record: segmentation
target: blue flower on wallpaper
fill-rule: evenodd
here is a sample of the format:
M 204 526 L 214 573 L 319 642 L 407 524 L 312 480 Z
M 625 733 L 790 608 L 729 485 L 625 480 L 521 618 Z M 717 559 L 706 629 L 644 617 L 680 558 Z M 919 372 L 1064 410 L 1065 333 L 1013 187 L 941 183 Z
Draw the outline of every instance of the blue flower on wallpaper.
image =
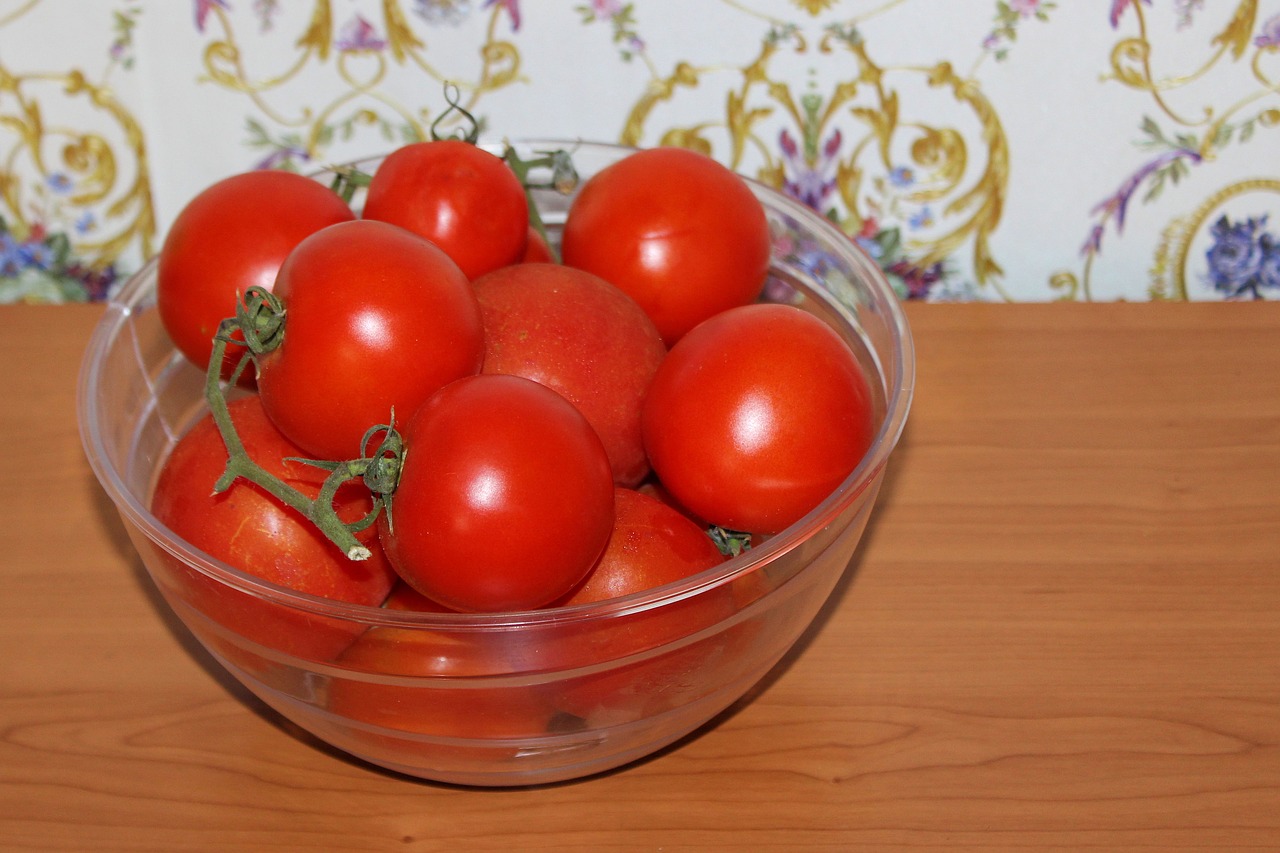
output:
M 1280 290 L 1280 243 L 1275 235 L 1266 229 L 1268 215 L 1264 214 L 1259 217 L 1233 222 L 1224 215 L 1215 222 L 1211 229 L 1213 244 L 1206 252 L 1209 284 L 1228 298 L 1262 298 L 1261 289 Z
M 91 267 L 73 255 L 69 239 L 64 233 L 49 232 L 39 223 L 19 232 L 11 228 L 4 219 L 0 217 L 0 303 L 23 302 L 56 303 L 104 300 L 118 279 L 113 265 L 103 268 Z
M 69 177 L 64 172 L 54 172 L 47 176 L 45 182 L 47 187 L 58 195 L 65 195 L 72 190 L 73 185 Z
M 930 227 L 934 224 L 934 218 L 932 210 L 927 204 L 912 212 L 908 218 L 908 224 L 911 229 L 918 230 Z

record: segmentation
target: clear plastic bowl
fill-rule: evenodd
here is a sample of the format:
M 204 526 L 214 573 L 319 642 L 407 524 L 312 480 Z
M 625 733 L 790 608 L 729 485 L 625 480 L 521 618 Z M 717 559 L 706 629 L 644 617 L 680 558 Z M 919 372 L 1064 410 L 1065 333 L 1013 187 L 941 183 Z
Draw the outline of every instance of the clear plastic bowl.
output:
M 846 236 L 815 212 L 769 188 L 752 183 L 772 226 L 774 249 L 767 299 L 791 301 L 822 318 L 846 339 L 865 364 L 877 396 L 878 433 L 868 455 L 837 490 L 792 527 L 725 563 L 681 582 L 623 599 L 569 608 L 487 615 L 408 612 L 333 602 L 265 583 L 197 550 L 158 522 L 148 508 L 153 480 L 171 447 L 204 411 L 203 375 L 169 343 L 154 306 L 155 262 L 132 277 L 110 303 L 86 350 L 79 382 L 79 423 L 87 456 L 159 591 L 194 636 L 246 687 L 290 721 L 341 750 L 379 766 L 433 781 L 484 786 L 541 784 L 587 776 L 635 761 L 695 731 L 743 696 L 773 668 L 809 626 L 852 558 L 877 496 L 884 469 L 907 418 L 914 378 L 913 346 L 901 306 L 880 270 Z M 416 643 L 422 651 L 413 672 L 345 664 L 333 651 L 368 630 L 377 630 L 391 643 Z M 548 140 L 521 143 L 526 150 L 572 149 L 576 167 L 584 178 L 629 152 L 617 146 Z M 218 621 L 227 606 L 252 613 L 262 629 L 250 637 Z M 568 207 L 568 199 L 547 191 L 538 201 L 554 237 Z M 289 631 L 309 631 L 332 642 L 291 643 Z

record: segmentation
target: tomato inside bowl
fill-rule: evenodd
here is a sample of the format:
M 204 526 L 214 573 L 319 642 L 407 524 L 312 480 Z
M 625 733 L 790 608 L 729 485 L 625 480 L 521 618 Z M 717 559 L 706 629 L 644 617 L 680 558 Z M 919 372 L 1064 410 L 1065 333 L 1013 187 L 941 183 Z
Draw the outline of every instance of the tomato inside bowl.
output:
M 804 634 L 851 561 L 876 499 L 884 469 L 905 424 L 912 394 L 914 359 L 909 329 L 897 298 L 879 269 L 842 233 L 816 212 L 758 183 L 747 183 L 767 213 L 772 245 L 764 299 L 792 304 L 822 320 L 850 346 L 871 381 L 875 427 L 871 448 L 848 476 L 806 516 L 731 559 L 676 583 L 607 601 L 518 612 L 475 614 L 398 609 L 335 601 L 266 582 L 211 556 L 167 529 L 148 508 L 158 471 L 176 442 L 204 412 L 204 375 L 170 343 L 155 306 L 156 264 L 146 266 L 115 295 L 87 348 L 79 383 L 79 420 L 85 451 L 102 486 L 115 504 L 154 583 L 193 635 L 241 682 L 284 717 L 337 748 L 377 765 L 425 779 L 469 785 L 526 785 L 574 779 L 625 765 L 699 729 L 751 690 Z M 535 140 L 518 144 L 526 150 L 572 149 L 579 174 L 587 176 L 631 152 L 619 146 Z M 555 245 L 571 199 L 542 190 L 534 195 Z M 227 603 L 242 599 L 259 624 L 250 632 L 225 615 Z M 314 631 L 320 642 L 297 642 L 297 632 Z M 262 627 L 275 619 L 293 639 Z

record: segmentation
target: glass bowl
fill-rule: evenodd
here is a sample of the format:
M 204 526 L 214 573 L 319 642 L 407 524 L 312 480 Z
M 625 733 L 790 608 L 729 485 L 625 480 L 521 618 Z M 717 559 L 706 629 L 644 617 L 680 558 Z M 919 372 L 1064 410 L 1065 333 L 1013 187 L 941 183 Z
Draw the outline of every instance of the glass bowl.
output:
M 463 785 L 498 786 L 540 784 L 583 777 L 627 764 L 694 732 L 749 692 L 805 632 L 849 564 L 872 510 L 885 467 L 905 424 L 914 380 L 913 346 L 901 306 L 880 270 L 847 237 L 814 211 L 754 181 L 749 185 L 765 206 L 773 235 L 773 258 L 764 298 L 793 303 L 817 315 L 842 335 L 863 362 L 875 390 L 878 433 L 865 459 L 829 497 L 793 526 L 713 569 L 674 584 L 610 602 L 526 612 L 478 615 L 416 612 L 340 603 L 295 592 L 257 579 L 200 552 L 162 525 L 147 508 L 155 475 L 177 439 L 204 413 L 203 376 L 169 343 L 155 308 L 156 263 L 145 265 L 112 299 L 86 350 L 79 380 L 78 415 L 83 444 L 96 476 L 116 506 L 154 584 L 188 629 L 228 671 L 278 713 L 328 744 L 377 765 L 420 778 Z M 526 152 L 568 148 L 583 179 L 630 151 L 610 145 L 548 140 L 519 143 Z M 342 658 L 343 645 L 372 630 L 393 647 L 414 649 L 412 666 L 400 653 L 357 663 Z M 536 197 L 554 243 L 570 199 L 547 190 Z M 229 607 L 246 618 L 221 619 Z M 293 642 L 301 631 L 316 642 Z

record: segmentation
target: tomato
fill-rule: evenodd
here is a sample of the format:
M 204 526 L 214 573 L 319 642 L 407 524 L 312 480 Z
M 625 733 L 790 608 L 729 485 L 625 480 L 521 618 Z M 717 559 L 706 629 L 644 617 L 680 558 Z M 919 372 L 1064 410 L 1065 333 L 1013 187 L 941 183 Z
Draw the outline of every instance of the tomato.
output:
M 609 455 L 614 481 L 625 486 L 637 485 L 650 470 L 640 431 L 641 402 L 666 350 L 658 332 L 641 308 L 628 296 L 604 280 L 584 271 L 559 265 L 528 263 L 500 269 L 473 281 L 485 331 L 486 349 L 483 372 L 522 376 L 541 383 L 559 392 L 579 409 L 599 434 Z
M 253 286 L 270 289 L 287 254 L 304 238 L 326 226 L 355 218 L 347 204 L 327 187 L 301 175 L 279 171 L 253 171 L 224 178 L 199 193 L 178 213 L 160 249 L 156 270 L 156 300 L 162 323 L 178 349 L 202 370 L 206 368 L 211 354 L 213 337 L 221 321 L 235 314 L 238 296 Z M 243 351 L 229 346 L 222 375 L 228 375 Z
M 364 432 L 391 419 L 392 411 L 405 419 L 434 392 L 452 380 L 477 373 L 483 362 L 484 342 L 479 310 L 469 282 L 451 259 L 428 241 L 389 223 L 359 220 L 329 227 L 303 240 L 282 266 L 274 291 L 286 307 L 283 343 L 259 358 L 258 385 L 265 409 L 280 429 L 311 455 L 334 460 L 356 458 Z
M 556 263 L 556 259 L 548 243 L 534 226 L 530 225 L 528 231 L 526 249 L 521 259 L 521 263 Z
M 396 577 L 379 546 L 373 527 L 357 535 L 372 553 L 363 561 L 351 561 L 304 516 L 254 484 L 242 479 L 216 495 L 213 486 L 224 472 L 227 450 L 212 418 L 207 415 L 179 440 L 162 466 L 152 497 L 151 509 L 159 521 L 192 546 L 248 574 L 303 593 L 351 603 L 377 605 L 387 596 Z M 174 560 L 182 585 L 177 594 L 211 619 L 260 644 L 313 659 L 329 660 L 352 640 L 358 628 L 287 608 L 229 587 Z M 327 473 L 314 466 L 288 459 L 302 453 L 271 424 L 255 395 L 230 402 L 229 409 L 235 428 L 249 455 L 263 467 L 313 500 Z M 371 495 L 359 483 L 340 486 L 334 505 L 341 519 L 351 524 L 372 509 Z
M 704 529 L 672 507 L 653 497 L 631 489 L 617 488 L 614 495 L 615 523 L 604 553 L 583 582 L 559 604 L 566 606 L 601 601 L 651 589 L 675 582 L 722 563 L 725 559 Z M 637 642 L 636 649 L 648 647 L 642 642 Z
M 673 347 L 654 378 L 641 416 L 644 442 L 656 475 L 677 501 L 698 517 L 727 529 L 767 534 L 779 532 L 815 507 L 853 471 L 873 441 L 874 429 L 871 387 L 853 352 L 833 329 L 802 309 L 788 305 L 758 304 L 729 310 L 699 325 Z
M 674 583 L 726 561 L 704 529 L 670 506 L 641 492 L 620 488 L 615 491 L 615 527 L 600 561 L 582 584 L 560 604 L 572 605 L 603 601 Z M 650 714 L 669 706 L 673 699 L 704 681 L 697 674 L 718 660 L 724 646 L 720 634 L 688 645 L 676 646 L 660 654 L 569 680 L 556 700 L 561 712 L 589 720 L 607 716 Z M 728 587 L 710 590 L 656 609 L 623 614 L 597 623 L 591 630 L 567 633 L 553 651 L 564 664 L 587 665 L 616 660 L 678 642 L 723 621 L 734 613 L 735 601 Z
M 372 175 L 363 207 L 363 217 L 397 224 L 431 240 L 455 260 L 469 279 L 496 268 L 518 262 L 525 251 L 529 222 L 525 188 L 501 158 L 463 140 L 445 139 L 406 144 L 387 156 Z
M 685 149 L 666 147 L 636 151 L 589 177 L 572 203 L 563 230 L 561 253 L 565 264 L 593 272 L 627 292 L 649 313 L 668 347 L 700 321 L 729 308 L 754 302 L 763 288 L 770 260 L 770 233 L 763 206 L 740 177 L 710 157 Z
M 465 681 L 471 677 L 501 674 L 508 665 L 503 656 L 504 644 L 510 644 L 512 653 L 519 652 L 520 637 L 502 632 L 469 632 L 374 625 L 341 654 L 336 664 L 362 672 L 360 679 L 347 679 L 338 674 L 329 681 L 328 710 L 342 717 L 396 730 L 443 737 L 511 737 L 544 735 L 556 710 L 540 689 L 526 685 L 499 687 Z M 395 676 L 391 679 L 375 680 L 369 674 Z M 439 684 L 447 679 L 454 685 L 446 689 Z M 422 679 L 418 684 L 407 681 L 406 677 Z
M 607 454 L 597 434 L 573 405 L 551 389 L 523 377 L 481 374 L 448 384 L 421 406 L 403 430 L 405 456 L 390 515 L 379 518 L 379 535 L 389 558 L 402 578 L 423 594 L 454 610 L 505 611 L 537 608 L 560 597 L 580 581 L 601 554 L 613 525 L 613 484 Z

